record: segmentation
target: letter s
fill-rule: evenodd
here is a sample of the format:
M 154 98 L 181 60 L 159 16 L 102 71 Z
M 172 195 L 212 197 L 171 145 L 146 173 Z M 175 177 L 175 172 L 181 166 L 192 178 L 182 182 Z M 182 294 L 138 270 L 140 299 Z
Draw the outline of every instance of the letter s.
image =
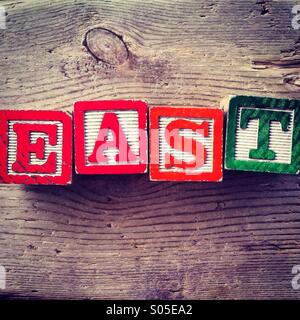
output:
M 165 154 L 165 168 L 170 169 L 168 168 L 175 167 L 183 169 L 189 168 L 192 169 L 196 169 L 204 164 L 206 160 L 206 150 L 202 144 L 194 139 L 187 138 L 179 135 L 179 129 L 189 129 L 196 132 L 201 133 L 204 137 L 208 137 L 209 129 L 208 122 L 204 121 L 200 125 L 192 121 L 187 120 L 183 119 L 179 119 L 171 122 L 167 126 L 165 132 L 165 137 L 168 144 L 174 149 L 184 152 L 188 152 L 194 155 L 195 159 L 193 161 L 187 162 L 182 160 L 174 159 L 176 158 L 168 153 Z

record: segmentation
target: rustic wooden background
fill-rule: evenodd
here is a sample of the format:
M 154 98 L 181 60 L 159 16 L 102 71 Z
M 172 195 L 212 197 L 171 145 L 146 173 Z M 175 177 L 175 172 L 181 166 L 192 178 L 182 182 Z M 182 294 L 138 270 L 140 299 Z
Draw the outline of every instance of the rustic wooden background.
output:
M 239 172 L 225 172 L 224 183 L 151 183 L 147 174 L 134 176 L 75 176 L 73 185 L 68 187 L 16 186 L 0 186 L 0 264 L 7 268 L 7 289 L 0 291 L 1 298 L 127 298 L 131 299 L 274 298 L 300 298 L 300 291 L 293 290 L 291 284 L 293 266 L 300 263 L 300 177 Z M 173 0 L 144 1 L 140 0 L 56 1 L 11 1 L 0 1 L 7 11 L 7 30 L 0 30 L 0 108 L 72 110 L 73 103 L 78 100 L 111 99 L 144 99 L 151 105 L 196 106 L 210 107 L 218 106 L 220 99 L 227 94 L 246 94 L 300 98 L 300 32 L 291 27 L 293 1 Z

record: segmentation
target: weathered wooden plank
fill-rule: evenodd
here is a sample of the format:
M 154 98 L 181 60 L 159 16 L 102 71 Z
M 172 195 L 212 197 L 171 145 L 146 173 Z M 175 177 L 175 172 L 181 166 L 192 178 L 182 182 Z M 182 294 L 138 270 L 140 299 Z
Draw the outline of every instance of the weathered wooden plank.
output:
M 75 177 L 74 185 L 66 187 L 0 186 L 0 264 L 7 268 L 7 289 L 0 292 L 1 297 L 70 298 L 299 298 L 299 292 L 291 288 L 292 267 L 299 263 L 299 233 L 300 181 L 298 177 L 238 172 L 225 172 L 224 182 L 220 184 L 150 182 L 148 175 Z M 135 0 L 121 1 L 64 1 L 2 1 L 7 10 L 7 30 L 0 30 L 0 108 L 27 109 L 51 109 L 70 110 L 76 100 L 123 99 L 147 100 L 150 105 L 158 105 L 213 107 L 218 105 L 221 98 L 229 94 L 270 95 L 276 97 L 299 98 L 299 32 L 291 28 L 291 11 L 294 1 L 179 1 L 159 0 L 148 2 Z M 97 38 L 88 38 L 88 31 L 104 27 L 106 39 L 105 45 Z

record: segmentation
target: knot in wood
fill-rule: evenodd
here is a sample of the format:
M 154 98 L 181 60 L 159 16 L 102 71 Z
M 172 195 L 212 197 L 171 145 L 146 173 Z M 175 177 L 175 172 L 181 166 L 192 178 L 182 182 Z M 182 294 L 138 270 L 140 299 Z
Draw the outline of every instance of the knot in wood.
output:
M 95 28 L 88 31 L 85 36 L 84 44 L 93 57 L 99 61 L 113 65 L 120 65 L 124 63 L 128 58 L 129 52 L 127 47 L 121 36 L 109 30 L 102 28 Z

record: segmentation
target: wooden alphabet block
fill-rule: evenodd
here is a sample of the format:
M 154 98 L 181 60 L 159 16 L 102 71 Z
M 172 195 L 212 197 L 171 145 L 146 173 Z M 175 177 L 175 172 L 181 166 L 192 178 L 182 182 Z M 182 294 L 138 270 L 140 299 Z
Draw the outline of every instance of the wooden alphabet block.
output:
M 130 174 L 145 173 L 147 170 L 148 139 L 147 138 L 147 107 L 145 103 L 141 101 L 89 101 L 85 102 L 76 102 L 74 109 L 75 143 L 76 172 L 80 174 Z
M 5 183 L 28 184 L 56 184 L 63 185 L 71 183 L 72 169 L 72 120 L 70 115 L 64 112 L 58 111 L 30 111 L 0 110 L 0 182 Z
M 226 156 L 225 165 L 226 169 L 276 173 L 295 174 L 299 173 L 300 167 L 300 101 L 294 100 L 269 98 L 245 96 L 231 96 L 222 102 L 223 107 L 228 109 L 227 124 L 226 149 Z
M 163 107 L 154 107 L 150 109 L 150 179 L 153 181 L 163 180 L 168 181 L 222 181 L 222 142 L 223 120 L 223 112 L 219 109 Z

